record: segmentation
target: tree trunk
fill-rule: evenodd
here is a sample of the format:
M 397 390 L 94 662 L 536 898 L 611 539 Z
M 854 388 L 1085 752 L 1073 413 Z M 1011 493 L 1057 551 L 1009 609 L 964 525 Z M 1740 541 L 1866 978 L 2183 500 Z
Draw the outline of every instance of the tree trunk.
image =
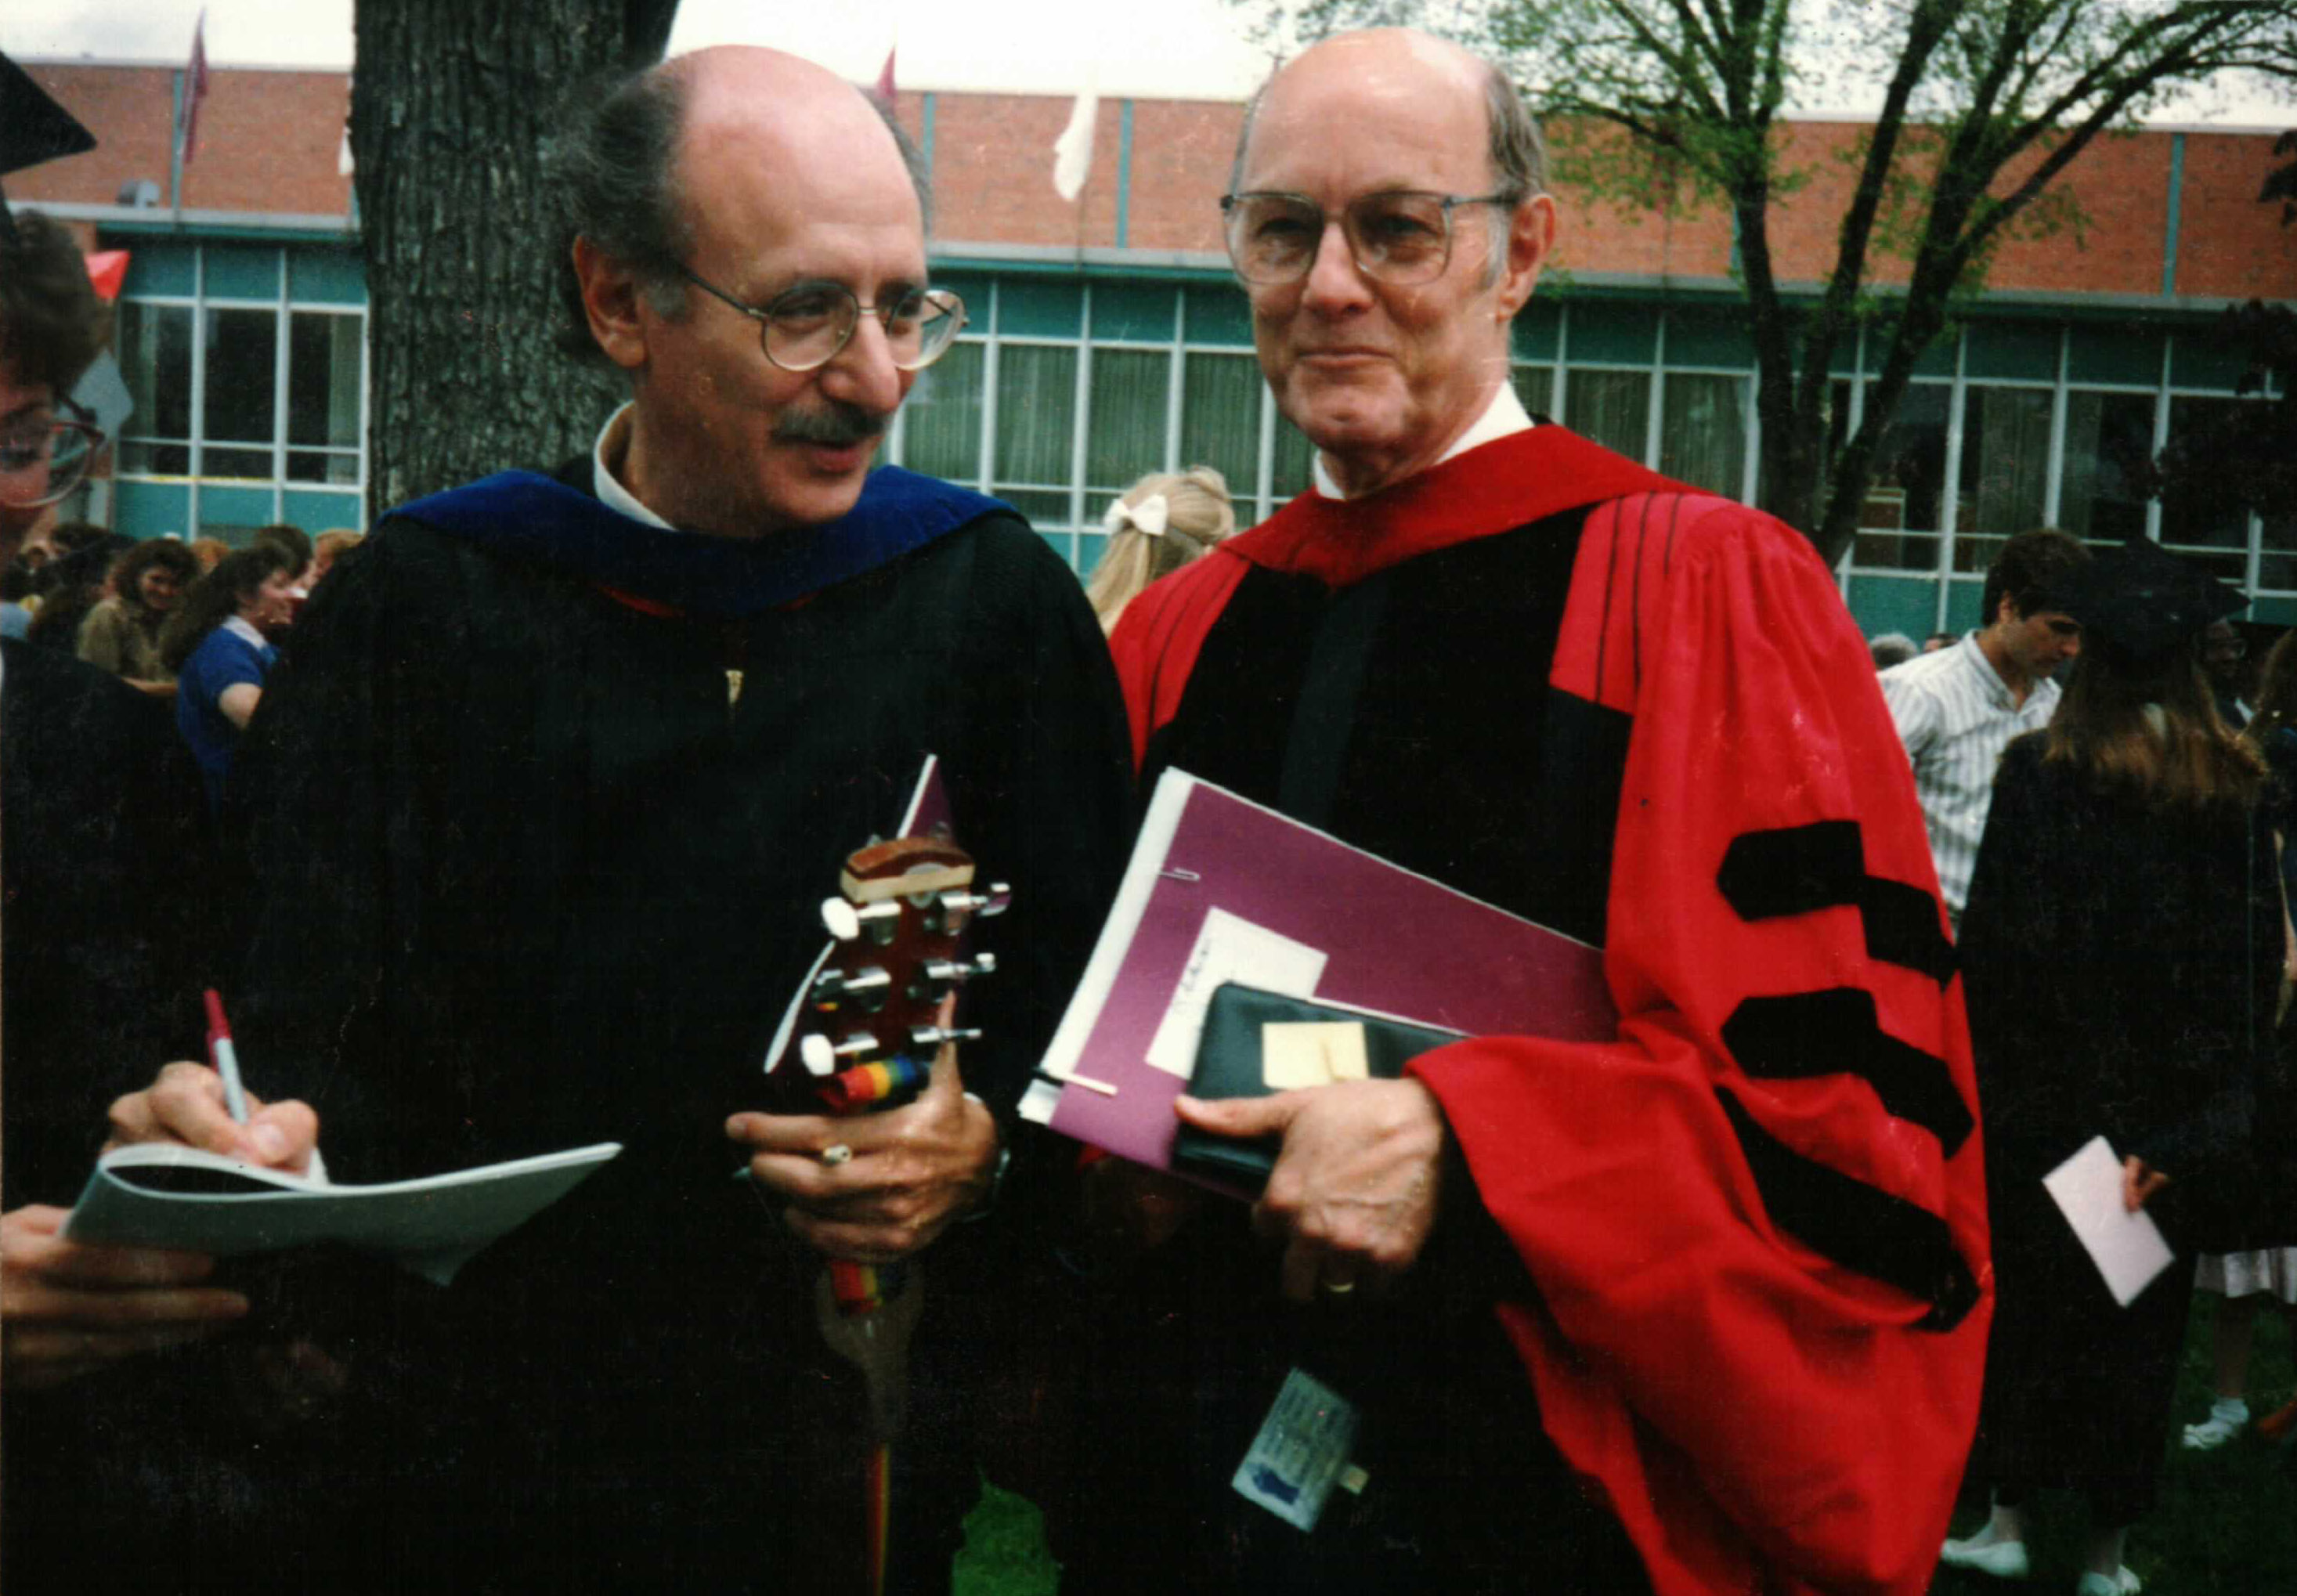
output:
M 369 307 L 370 516 L 403 501 L 510 466 L 547 466 L 586 449 L 620 392 L 617 383 L 556 350 L 558 271 L 541 195 L 539 152 L 557 103 L 586 75 L 658 54 L 677 0 L 522 0 L 516 6 L 458 0 L 358 0 L 351 137 Z

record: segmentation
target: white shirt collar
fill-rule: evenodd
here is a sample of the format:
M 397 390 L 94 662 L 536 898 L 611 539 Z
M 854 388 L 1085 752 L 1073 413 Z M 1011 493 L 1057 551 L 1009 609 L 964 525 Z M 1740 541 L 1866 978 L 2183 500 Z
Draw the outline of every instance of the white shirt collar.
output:
M 1534 424 L 1510 383 L 1502 382 L 1481 416 L 1445 450 L 1435 464 L 1440 464 L 1484 443 L 1531 428 Z M 1351 497 L 1342 492 L 1329 471 L 1321 450 L 1314 460 L 1313 482 L 1318 493 L 1336 500 Z
M 268 647 L 269 644 L 264 634 L 251 622 L 237 614 L 227 617 L 220 623 L 222 628 L 257 647 Z
M 629 424 L 635 406 L 627 400 L 608 417 L 598 435 L 594 448 L 594 492 L 605 506 L 632 519 L 666 530 L 676 530 L 672 524 L 643 504 L 622 484 L 609 466 L 609 457 L 619 457 L 627 451 Z

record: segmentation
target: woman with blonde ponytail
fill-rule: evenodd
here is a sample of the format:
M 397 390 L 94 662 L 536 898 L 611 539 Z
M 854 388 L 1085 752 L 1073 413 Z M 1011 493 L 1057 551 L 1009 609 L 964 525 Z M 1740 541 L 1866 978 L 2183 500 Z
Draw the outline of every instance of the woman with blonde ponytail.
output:
M 1179 473 L 1157 473 L 1143 477 L 1110 505 L 1103 519 L 1108 543 L 1087 586 L 1086 596 L 1106 633 L 1112 631 L 1125 605 L 1148 585 L 1201 555 L 1235 531 L 1235 517 L 1224 476 L 1211 466 L 1197 465 Z

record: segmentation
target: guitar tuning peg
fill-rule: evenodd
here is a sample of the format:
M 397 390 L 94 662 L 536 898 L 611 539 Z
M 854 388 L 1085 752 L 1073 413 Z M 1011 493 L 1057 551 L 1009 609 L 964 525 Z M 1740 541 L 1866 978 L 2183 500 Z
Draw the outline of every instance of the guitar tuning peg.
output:
M 852 941 L 860 934 L 861 924 L 853 906 L 842 897 L 831 897 L 824 901 L 820 907 L 820 916 L 825 927 L 836 942 Z
M 845 1063 L 877 1050 L 878 1046 L 874 1038 L 865 1032 L 853 1032 L 841 1042 L 832 1043 L 827 1036 L 811 1032 L 801 1039 L 800 1060 L 809 1074 L 816 1077 L 829 1077 Z
M 975 975 L 993 974 L 998 967 L 994 955 L 984 951 L 977 955 L 972 962 L 943 959 L 927 961 L 923 967 L 923 973 L 929 981 L 951 984 L 961 983 Z
M 891 986 L 891 977 L 884 968 L 869 967 L 850 974 L 838 968 L 824 969 L 815 979 L 811 994 L 814 1003 L 824 1008 L 834 1007 L 840 1000 L 851 997 L 873 1008 L 882 1004 Z
M 1011 902 L 1011 890 L 1007 884 L 996 883 L 988 886 L 985 893 L 978 893 L 962 890 L 954 890 L 940 893 L 938 901 L 943 922 L 952 931 L 961 929 L 967 917 L 992 917 L 1006 911 Z
M 899 904 L 889 901 L 858 906 L 839 896 L 824 900 L 819 912 L 824 925 L 836 942 L 852 941 L 866 927 L 871 931 L 874 941 L 890 942 L 893 926 L 888 923 L 898 919 L 901 910 Z
M 946 1028 L 931 1025 L 912 1027 L 910 1034 L 912 1045 L 920 1050 L 936 1048 L 943 1042 L 955 1042 L 978 1040 L 983 1033 L 978 1028 Z

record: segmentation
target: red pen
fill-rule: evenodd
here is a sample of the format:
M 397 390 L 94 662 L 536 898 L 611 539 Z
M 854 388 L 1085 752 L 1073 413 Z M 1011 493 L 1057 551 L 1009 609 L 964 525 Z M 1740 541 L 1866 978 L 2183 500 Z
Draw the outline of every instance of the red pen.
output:
M 248 1107 L 229 1028 L 218 991 L 208 988 L 203 994 L 208 1024 L 207 1042 L 210 1061 L 223 1081 L 226 1107 L 235 1122 L 243 1124 L 249 1121 Z

